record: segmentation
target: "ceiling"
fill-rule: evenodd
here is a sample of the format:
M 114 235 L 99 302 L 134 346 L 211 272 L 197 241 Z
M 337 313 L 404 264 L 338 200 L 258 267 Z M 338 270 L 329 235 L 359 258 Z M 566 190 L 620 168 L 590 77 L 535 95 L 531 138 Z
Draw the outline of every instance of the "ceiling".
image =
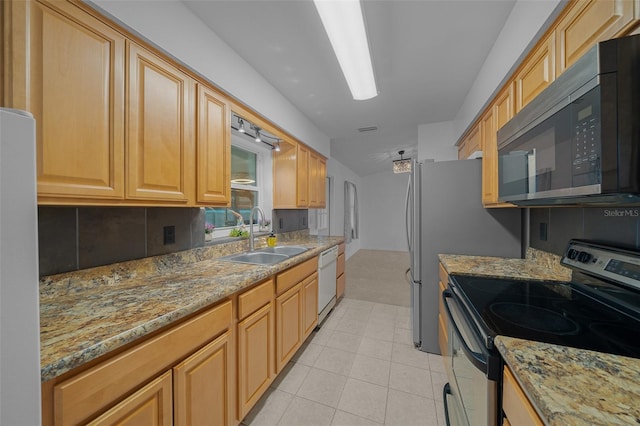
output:
M 362 102 L 353 100 L 312 0 L 217 0 L 213 1 L 183 0 L 190 9 L 331 139 L 331 156 L 361 177 L 391 168 L 391 159 L 399 158 L 397 151 L 403 148 L 411 158 L 417 155 L 418 125 L 453 120 L 512 8 L 516 0 L 412 0 L 362 0 L 379 96 Z M 377 126 L 377 131 L 359 132 L 358 128 Z

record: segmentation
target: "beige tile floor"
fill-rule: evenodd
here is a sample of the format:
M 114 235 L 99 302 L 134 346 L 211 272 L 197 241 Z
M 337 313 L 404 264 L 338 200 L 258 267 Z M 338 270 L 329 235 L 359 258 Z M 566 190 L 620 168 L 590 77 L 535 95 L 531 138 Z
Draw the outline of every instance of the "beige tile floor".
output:
M 337 305 L 320 330 L 314 332 L 241 424 L 248 426 L 307 426 L 320 425 L 353 426 L 366 425 L 445 426 L 442 398 L 442 389 L 446 380 L 442 357 L 425 353 L 414 348 L 411 340 L 409 308 L 367 301 L 345 298 Z

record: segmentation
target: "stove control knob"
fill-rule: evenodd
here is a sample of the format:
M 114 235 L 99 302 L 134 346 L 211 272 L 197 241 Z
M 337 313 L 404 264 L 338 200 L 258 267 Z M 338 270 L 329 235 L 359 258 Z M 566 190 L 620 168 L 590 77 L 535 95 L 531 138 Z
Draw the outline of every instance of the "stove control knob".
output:
M 576 256 L 577 258 L 579 252 L 577 250 L 573 249 L 569 249 L 567 253 L 567 257 L 572 260 L 576 259 Z
M 592 259 L 592 255 L 590 253 L 586 252 L 579 252 L 577 258 L 578 261 L 584 263 L 586 263 Z

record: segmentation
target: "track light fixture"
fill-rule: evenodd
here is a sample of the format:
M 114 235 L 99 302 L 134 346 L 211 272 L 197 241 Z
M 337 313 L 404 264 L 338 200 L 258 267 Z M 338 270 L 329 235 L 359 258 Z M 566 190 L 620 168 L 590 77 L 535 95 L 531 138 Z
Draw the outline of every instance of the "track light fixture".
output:
M 274 151 L 279 152 L 281 147 L 280 146 L 281 139 L 264 130 L 250 121 L 239 116 L 234 113 L 232 115 L 231 125 L 232 129 L 245 136 L 253 139 L 257 143 L 262 143 L 269 146 Z

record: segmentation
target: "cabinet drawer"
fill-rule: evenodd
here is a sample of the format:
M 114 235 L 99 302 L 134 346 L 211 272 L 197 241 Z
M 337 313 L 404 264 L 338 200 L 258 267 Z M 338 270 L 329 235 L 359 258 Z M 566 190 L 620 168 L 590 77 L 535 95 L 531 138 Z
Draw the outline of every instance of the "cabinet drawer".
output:
M 337 259 L 336 270 L 336 277 L 340 276 L 340 275 L 344 274 L 345 270 L 345 254 L 340 254 Z
M 511 423 L 515 425 L 530 426 L 542 426 L 543 423 L 515 378 L 509 368 L 505 366 L 503 376 L 503 410 Z
M 338 254 L 344 254 L 345 252 L 345 248 L 346 244 L 344 243 L 340 243 L 338 246 Z
M 241 320 L 259 309 L 271 301 L 273 296 L 273 280 L 272 278 L 267 281 L 241 294 L 238 298 L 238 318 Z
M 227 301 L 201 314 L 90 369 L 54 387 L 54 418 L 57 425 L 77 424 L 105 409 L 123 395 L 129 393 L 142 383 L 168 368 L 197 349 L 229 327 L 232 320 L 232 309 L 231 302 Z
M 172 375 L 171 371 L 167 371 L 161 376 L 150 383 L 93 421 L 89 423 L 89 426 L 103 426 L 129 424 L 141 424 L 170 426 L 173 422 Z
M 318 267 L 318 257 L 314 257 L 277 275 L 276 284 L 278 296 L 301 281 L 308 276 L 317 271 Z

